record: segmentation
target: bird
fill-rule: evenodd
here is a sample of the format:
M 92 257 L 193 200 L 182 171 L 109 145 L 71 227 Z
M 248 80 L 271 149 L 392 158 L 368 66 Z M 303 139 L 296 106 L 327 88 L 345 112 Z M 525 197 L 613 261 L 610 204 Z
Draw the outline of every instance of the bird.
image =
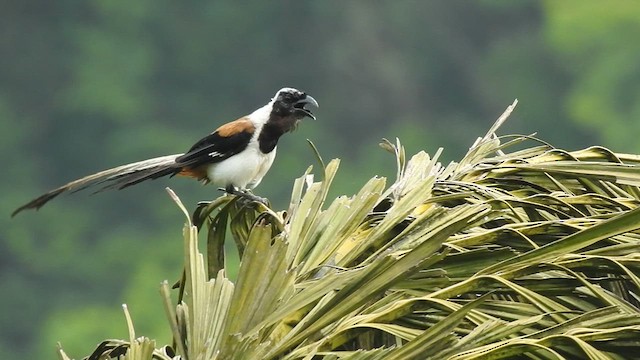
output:
M 248 197 L 253 200 L 262 198 L 252 197 L 251 190 L 258 186 L 274 162 L 278 141 L 281 136 L 296 129 L 303 118 L 317 119 L 309 107 L 319 108 L 318 103 L 313 97 L 302 91 L 289 87 L 284 87 L 276 92 L 275 96 L 265 105 L 245 116 L 219 126 L 216 130 L 196 142 L 187 152 L 157 157 L 120 166 L 95 173 L 81 178 L 49 191 L 19 207 L 12 213 L 12 217 L 25 210 L 32 209 L 37 210 L 53 199 L 64 193 L 98 187 L 97 192 L 105 190 L 120 190 L 145 181 L 167 176 L 183 176 L 195 179 L 203 183 L 216 185 L 229 194 Z

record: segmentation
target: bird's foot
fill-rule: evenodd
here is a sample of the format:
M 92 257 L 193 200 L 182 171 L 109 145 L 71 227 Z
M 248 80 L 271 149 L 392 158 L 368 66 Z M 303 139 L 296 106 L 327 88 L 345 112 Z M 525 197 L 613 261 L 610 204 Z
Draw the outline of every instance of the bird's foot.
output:
M 238 201 L 242 201 L 242 205 L 247 205 L 255 202 L 260 203 L 266 206 L 269 206 L 269 202 L 267 198 L 260 197 L 252 193 L 248 190 L 239 190 L 233 187 L 228 187 L 218 189 L 224 191 L 227 193 L 238 197 Z
M 269 206 L 269 202 L 267 198 L 261 197 L 249 192 L 243 192 L 240 199 L 242 199 L 246 200 L 251 203 L 254 202 L 260 203 L 268 207 Z

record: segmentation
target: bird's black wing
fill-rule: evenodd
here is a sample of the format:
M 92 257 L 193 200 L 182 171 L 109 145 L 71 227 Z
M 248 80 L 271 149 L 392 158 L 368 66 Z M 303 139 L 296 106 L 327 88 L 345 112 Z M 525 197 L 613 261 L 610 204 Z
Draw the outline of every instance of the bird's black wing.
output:
M 212 133 L 197 142 L 183 155 L 176 158 L 176 165 L 181 167 L 196 168 L 203 165 L 220 162 L 246 149 L 254 133 L 255 129 L 252 122 L 247 119 L 242 118 L 222 126 Z
M 252 122 L 244 117 L 224 125 L 205 137 L 196 142 L 186 153 L 176 158 L 174 163 L 169 166 L 131 174 L 124 174 L 116 178 L 109 178 L 110 183 L 101 190 L 114 188 L 121 189 L 134 185 L 146 180 L 159 178 L 165 176 L 172 176 L 177 175 L 193 177 L 199 180 L 207 181 L 207 175 L 206 166 L 215 163 L 222 161 L 246 149 L 253 135 L 255 128 Z

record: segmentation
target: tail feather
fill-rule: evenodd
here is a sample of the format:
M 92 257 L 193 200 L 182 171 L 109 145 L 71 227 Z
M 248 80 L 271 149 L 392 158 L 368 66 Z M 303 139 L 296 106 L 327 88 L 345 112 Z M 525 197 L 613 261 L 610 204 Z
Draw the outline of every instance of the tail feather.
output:
M 24 210 L 31 209 L 38 209 L 61 194 L 67 192 L 75 192 L 99 185 L 104 185 L 95 192 L 112 189 L 122 189 L 149 179 L 155 179 L 164 176 L 173 175 L 179 172 L 181 168 L 174 160 L 183 154 L 174 154 L 133 163 L 106 170 L 75 180 L 48 192 L 19 207 L 12 213 L 12 217 Z

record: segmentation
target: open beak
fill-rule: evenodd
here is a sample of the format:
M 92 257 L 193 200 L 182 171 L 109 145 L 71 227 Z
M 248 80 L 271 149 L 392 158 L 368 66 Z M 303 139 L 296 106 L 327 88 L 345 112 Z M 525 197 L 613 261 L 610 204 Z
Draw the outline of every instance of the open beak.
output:
M 312 106 L 316 108 L 320 108 L 318 103 L 312 96 L 308 95 L 305 98 L 297 102 L 294 106 L 298 111 L 311 118 L 316 121 L 316 118 L 312 112 L 311 111 L 311 110 L 305 108 L 306 105 Z

